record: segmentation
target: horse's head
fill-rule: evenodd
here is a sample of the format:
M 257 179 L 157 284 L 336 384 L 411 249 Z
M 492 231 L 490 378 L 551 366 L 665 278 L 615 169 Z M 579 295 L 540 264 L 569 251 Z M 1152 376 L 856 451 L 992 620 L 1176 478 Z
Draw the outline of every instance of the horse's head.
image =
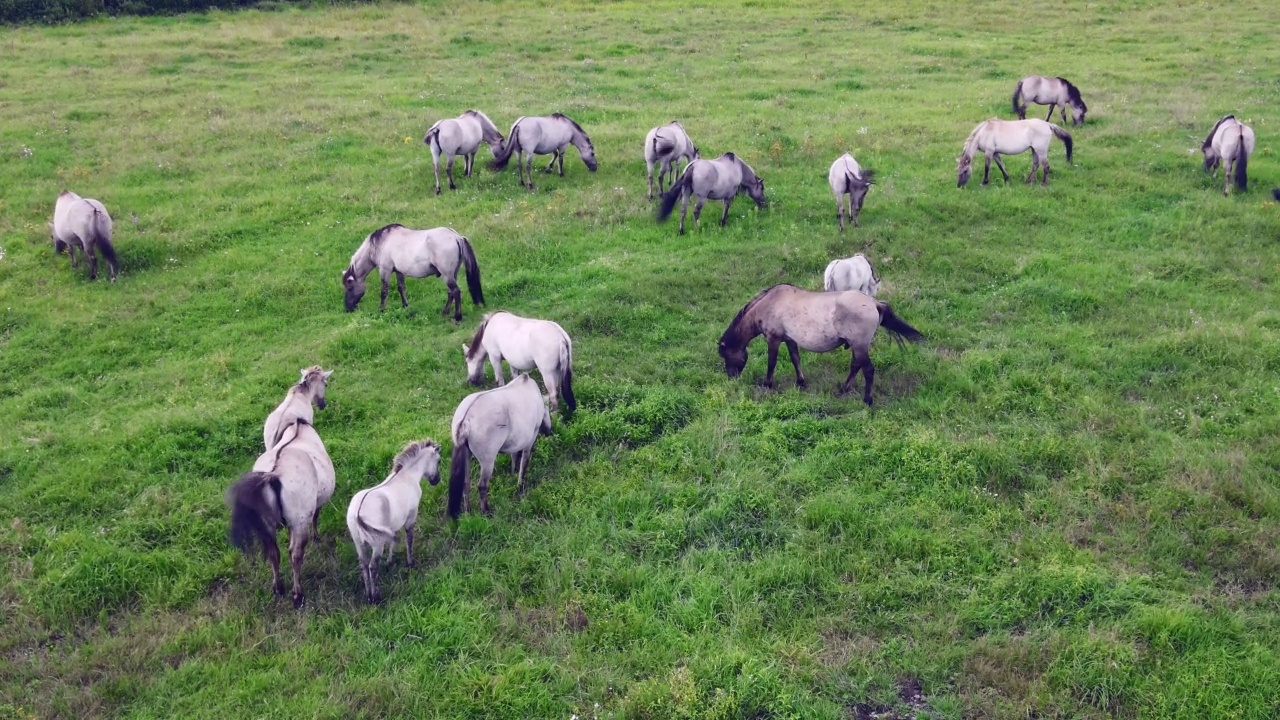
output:
M 300 384 L 304 386 L 310 395 L 312 403 L 321 410 L 326 408 L 325 393 L 327 382 L 334 371 L 324 371 L 319 365 L 301 370 L 301 379 Z
M 365 278 L 361 277 L 357 277 L 352 267 L 350 267 L 342 274 L 342 280 L 345 292 L 344 299 L 344 304 L 346 312 L 351 312 L 356 309 L 366 290 Z
M 1087 111 L 1087 107 L 1081 102 L 1071 102 L 1072 114 L 1072 125 L 1080 125 L 1084 123 Z
M 765 208 L 768 202 L 765 196 L 765 190 L 764 181 L 757 176 L 743 183 L 749 197 L 755 202 L 759 208 Z
M 697 160 L 701 159 L 699 150 L 695 144 L 692 149 L 692 160 Z
M 588 139 L 577 146 L 580 152 L 581 157 L 584 163 L 591 172 L 595 172 L 598 168 L 593 146 Z
M 730 378 L 735 378 L 739 376 L 746 364 L 748 355 L 746 345 L 739 348 L 731 348 L 723 339 L 719 344 L 718 351 L 724 362 L 726 375 Z
M 428 447 L 423 450 L 425 457 L 425 463 L 423 477 L 427 478 L 431 486 L 436 486 L 440 481 L 439 465 L 440 455 L 438 447 L 432 442 Z
M 1210 172 L 1214 170 L 1220 161 L 1219 155 L 1210 142 L 1202 146 L 1202 151 L 1204 155 L 1204 168 L 1206 172 Z
M 970 179 L 972 168 L 972 157 L 966 154 L 961 156 L 958 160 L 957 168 L 958 182 L 957 187 L 964 187 Z
M 472 348 L 468 345 L 464 343 L 462 348 L 467 369 L 467 381 L 473 385 L 480 385 L 483 381 L 483 366 L 486 355 L 483 351 L 482 347 L 476 345 L 474 356 L 472 358 Z

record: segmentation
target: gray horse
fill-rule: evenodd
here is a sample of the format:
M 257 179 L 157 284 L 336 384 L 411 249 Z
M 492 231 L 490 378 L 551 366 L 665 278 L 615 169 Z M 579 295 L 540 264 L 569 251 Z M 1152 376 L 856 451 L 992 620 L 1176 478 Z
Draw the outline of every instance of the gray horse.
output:
M 592 143 L 586 132 L 573 119 L 559 113 L 548 116 L 518 118 L 510 129 L 507 140 L 496 153 L 491 167 L 498 171 L 505 169 L 512 155 L 517 156 L 517 166 L 521 184 L 533 191 L 532 169 L 534 155 L 552 154 L 552 159 L 543 172 L 550 172 L 559 161 L 559 176 L 564 176 L 563 161 L 566 147 L 571 144 L 577 148 L 584 163 L 592 173 L 598 169 Z M 525 167 L 524 156 L 528 153 L 527 164 L 528 180 L 525 184 Z
M 1066 122 L 1066 107 L 1072 107 L 1072 125 L 1083 124 L 1088 109 L 1077 87 L 1064 78 L 1058 77 L 1049 78 L 1033 75 L 1024 78 L 1018 82 L 1013 93 L 1012 100 L 1013 111 L 1021 119 L 1026 119 L 1027 103 L 1032 103 L 1050 106 L 1045 121 L 1050 120 L 1055 108 L 1061 109 L 1062 122 Z M 1020 99 L 1027 102 L 1021 104 Z
M 443 154 L 447 160 L 446 172 L 451 190 L 456 190 L 453 174 L 454 158 L 460 155 L 464 157 L 464 177 L 471 177 L 476 153 L 481 142 L 488 144 L 492 152 L 496 154 L 504 139 L 494 124 L 482 111 L 472 109 L 455 118 L 439 120 L 427 132 L 423 140 L 432 153 L 436 195 L 441 194 L 440 175 L 440 159 Z
M 664 179 L 672 183 L 679 174 L 679 163 L 682 158 L 686 165 L 699 158 L 698 150 L 682 126 L 678 121 L 673 121 L 667 125 L 651 129 L 646 137 L 643 151 L 647 169 L 648 191 L 648 199 L 652 200 L 654 196 L 654 179 L 653 172 L 655 164 L 659 166 L 658 183 L 659 195 L 665 192 Z
M 62 191 L 56 201 L 53 221 L 49 226 L 55 252 L 59 254 L 65 250 L 69 255 L 72 269 L 77 266 L 76 249 L 88 258 L 90 279 L 96 279 L 98 263 L 97 252 L 101 252 L 110 267 L 110 280 L 114 282 L 118 273 L 118 263 L 112 243 L 112 221 L 104 205 L 99 200 L 83 198 L 71 191 Z
M 723 200 L 724 206 L 720 226 L 726 225 L 731 202 L 739 192 L 745 192 L 761 209 L 768 204 L 764 193 L 764 183 L 749 165 L 730 152 L 714 159 L 699 159 L 689 164 L 678 181 L 663 195 L 657 216 L 660 222 L 667 220 L 677 202 L 681 202 L 681 215 L 679 234 L 685 234 L 685 221 L 690 195 L 699 197 L 694 210 L 695 225 L 699 223 L 701 211 L 707 200 Z
M 475 305 L 484 304 L 479 267 L 468 239 L 450 228 L 442 227 L 426 230 L 414 230 L 398 224 L 391 224 L 371 233 L 357 249 L 342 276 L 345 291 L 344 306 L 348 312 L 354 311 L 366 291 L 366 277 L 375 267 L 379 270 L 381 281 L 381 310 L 385 310 L 390 278 L 394 273 L 403 307 L 408 307 L 404 281 L 405 276 L 420 278 L 440 276 L 448 286 L 448 296 L 442 313 L 447 315 L 451 306 L 455 307 L 454 320 L 461 320 L 461 293 L 456 280 L 459 268 L 465 268 L 468 288 Z

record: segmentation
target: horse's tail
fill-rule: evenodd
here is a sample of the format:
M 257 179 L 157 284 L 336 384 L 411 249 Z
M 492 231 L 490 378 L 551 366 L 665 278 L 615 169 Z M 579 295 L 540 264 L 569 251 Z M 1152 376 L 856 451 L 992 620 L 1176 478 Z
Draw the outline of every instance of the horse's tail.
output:
M 1241 127 L 1240 134 L 1237 145 L 1235 163 L 1235 184 L 1237 189 L 1243 192 L 1247 190 L 1247 162 L 1248 156 L 1243 131 L 1243 127 Z
M 1278 187 L 1273 189 L 1273 198 L 1279 202 L 1280 202 L 1280 187 Z
M 835 272 L 840 260 L 834 260 L 829 263 L 824 272 L 823 281 L 824 291 L 834 291 L 836 280 Z
M 914 342 L 924 339 L 924 335 L 897 316 L 886 302 L 876 302 L 880 317 L 880 324 L 889 334 L 900 342 L 904 339 Z
M 482 290 L 480 270 L 471 245 L 466 237 L 460 236 L 458 244 L 462 261 L 465 269 L 468 289 L 475 306 L 485 303 Z
M 662 196 L 660 205 L 658 209 L 657 216 L 658 221 L 662 222 L 668 219 L 681 195 L 687 188 L 691 188 L 692 179 L 688 164 L 681 176 Z
M 262 544 L 264 553 L 275 544 L 275 530 L 280 523 L 284 511 L 281 495 L 281 480 L 275 473 L 248 472 L 228 490 L 226 500 L 231 510 L 231 519 L 229 537 L 232 544 L 247 554 L 251 552 L 256 540 Z M 275 505 L 264 495 L 263 490 L 270 488 Z
M 506 168 L 515 149 L 517 143 L 519 123 L 517 122 L 512 128 L 509 136 L 506 141 L 501 144 L 498 150 L 494 153 L 494 157 L 490 164 L 491 169 L 497 171 L 501 171 Z
M 565 334 L 565 340 L 560 349 L 560 363 L 562 371 L 561 385 L 560 389 L 570 415 L 576 410 L 576 400 L 572 387 L 572 348 L 571 339 Z
M 667 139 L 666 143 L 660 146 L 660 140 L 665 140 L 660 133 L 655 133 L 652 145 L 654 159 L 659 158 L 675 149 L 675 143 Z
M 93 223 L 95 236 L 94 241 L 94 246 L 100 249 L 110 269 L 110 279 L 114 280 L 118 273 L 118 260 L 112 243 L 110 230 L 106 226 L 107 219 L 103 211 L 94 206 L 93 210 L 94 214 Z
M 1023 81 L 1019 80 L 1015 87 L 1012 97 L 1012 109 L 1014 114 L 1019 116 L 1019 118 L 1025 119 L 1025 108 L 1020 106 L 1019 99 L 1022 91 Z
M 430 128 L 424 138 L 424 143 L 433 149 L 436 153 L 443 152 L 439 142 L 440 125 L 438 122 Z
M 454 446 L 451 456 L 450 478 L 447 510 L 450 517 L 456 520 L 459 516 L 466 488 L 466 484 L 472 454 L 464 430 Z
M 1066 158 L 1069 163 L 1072 162 L 1073 142 L 1071 135 L 1064 129 L 1051 123 L 1050 126 L 1054 135 L 1063 142 L 1066 152 Z

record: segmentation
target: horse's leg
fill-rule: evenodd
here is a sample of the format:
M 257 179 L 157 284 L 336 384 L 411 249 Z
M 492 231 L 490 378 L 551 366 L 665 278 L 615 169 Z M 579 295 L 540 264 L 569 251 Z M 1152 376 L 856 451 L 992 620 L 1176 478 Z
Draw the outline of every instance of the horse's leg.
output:
M 385 305 L 389 290 L 389 273 L 380 271 L 381 285 L 381 289 L 380 312 L 385 310 Z
M 999 154 L 993 154 L 993 158 L 998 168 L 1001 172 L 1003 176 L 1006 183 L 1009 181 L 1010 177 L 1005 167 Z
M 559 152 L 560 151 L 553 151 L 551 155 L 551 160 L 547 167 L 542 171 L 545 173 L 549 173 L 553 172 Z
M 724 200 L 724 207 L 720 224 L 722 227 L 726 226 L 730 208 L 732 198 Z
M 98 262 L 97 264 L 97 253 L 93 243 L 89 243 L 84 247 L 84 252 L 88 260 L 89 270 L 89 276 L 91 280 L 96 279 Z
M 500 352 L 491 352 L 488 356 L 494 371 L 496 384 L 500 387 L 505 384 L 502 368 L 502 356 Z
M 368 600 L 371 604 L 376 604 L 381 602 L 381 597 L 377 587 L 377 579 L 379 571 L 379 560 L 383 550 L 382 544 L 376 540 L 370 543 L 370 552 L 367 566 L 365 567 L 366 577 L 366 584 Z
M 799 353 L 797 343 L 793 340 L 787 339 L 786 343 L 792 363 L 796 373 L 796 383 L 797 387 L 802 389 L 807 387 L 807 383 L 802 373 Z
M 447 159 L 446 172 L 449 182 L 449 186 L 451 190 L 457 190 L 456 185 L 454 181 L 453 170 L 457 155 L 452 155 Z
M 1049 182 L 1050 166 L 1049 167 L 1048 153 L 1046 152 L 1042 162 L 1042 184 L 1047 186 Z
M 439 158 L 439 154 L 433 150 L 433 169 L 435 181 L 435 194 L 440 195 L 441 193 Z
M 301 608 L 306 600 L 301 586 L 301 566 L 308 535 L 305 531 L 295 532 L 291 528 L 290 533 L 290 556 L 293 581 L 292 599 L 295 608 Z
M 539 368 L 544 380 L 547 394 L 547 398 L 550 408 L 550 413 L 554 416 L 558 411 L 558 398 L 559 384 L 558 380 L 559 376 L 554 372 L 541 372 L 541 368 Z
M 492 516 L 492 511 L 488 501 L 489 491 L 489 482 L 493 474 L 496 457 L 488 460 L 488 462 L 480 461 L 481 467 L 481 476 L 479 484 L 479 493 L 481 505 L 481 512 L 487 516 Z
M 682 189 L 681 192 L 681 217 L 679 229 L 679 235 L 685 235 L 685 222 L 687 214 L 689 199 L 689 192 Z
M 403 273 L 395 270 L 395 274 L 397 282 L 397 288 L 402 301 L 402 308 L 408 308 L 405 284 L 405 277 Z
M 873 403 L 872 391 L 875 368 L 869 356 L 869 352 L 867 352 L 862 363 L 862 370 L 865 383 L 863 400 L 866 405 L 870 407 Z
M 319 540 L 318 527 L 318 518 L 321 511 L 321 507 L 318 507 L 313 514 L 311 529 L 313 538 Z
M 695 223 L 695 227 L 700 228 L 700 215 L 706 200 L 705 198 L 699 196 L 695 206 L 693 215 Z
M 532 193 L 535 189 L 533 181 L 533 174 L 534 156 L 532 152 L 528 155 L 527 167 L 528 189 Z
M 447 303 L 451 301 L 455 309 L 454 318 L 455 322 L 460 322 L 462 318 L 461 307 L 462 299 L 461 292 L 455 278 L 450 278 L 447 282 L 449 297 Z
M 1049 111 L 1045 119 L 1046 122 L 1050 121 L 1053 113 L 1056 106 L 1054 103 L 1049 103 Z
M 1030 172 L 1026 180 L 1026 184 L 1031 184 L 1035 181 L 1037 169 L 1040 167 L 1040 158 L 1038 153 L 1033 147 L 1031 151 L 1033 161 Z
M 992 159 L 991 155 L 986 155 L 985 158 L 984 175 L 982 183 L 983 187 L 984 186 L 989 184 L 989 171 Z
M 648 190 L 648 198 L 651 202 L 654 198 L 654 177 L 653 175 L 654 163 L 646 161 Z M 660 194 L 661 193 L 662 181 L 662 176 L 660 173 L 658 180 Z
M 774 388 L 774 374 L 778 356 L 778 349 L 781 341 L 773 338 L 768 338 L 768 361 L 766 378 L 764 382 L 764 386 L 770 388 Z
M 525 480 L 529 463 L 532 453 L 532 446 L 529 449 L 519 452 L 517 458 L 518 482 L 517 495 L 523 495 L 526 489 Z
M 273 533 L 269 544 L 264 542 L 264 555 L 271 568 L 272 574 L 272 589 L 274 594 L 282 597 L 284 593 L 280 578 L 280 556 L 278 544 Z
M 406 563 L 408 567 L 415 567 L 413 548 L 414 542 L 414 525 L 407 525 L 404 529 L 405 533 L 406 547 Z
M 1234 157 L 1228 157 L 1223 164 L 1224 190 L 1224 196 L 1229 196 L 1230 180 L 1235 162 Z
M 361 538 L 355 538 L 355 544 L 362 580 L 364 584 L 366 593 L 366 600 L 371 603 L 374 602 L 374 598 L 375 590 L 369 564 L 369 557 L 370 553 L 366 542 Z
M 465 177 L 471 177 L 476 152 L 472 152 L 464 156 L 465 163 L 464 174 Z
M 842 395 L 848 392 L 852 387 L 852 383 L 858 371 L 863 364 L 858 351 L 854 349 L 852 344 L 849 344 L 852 351 L 850 371 L 844 383 L 838 389 L 838 394 Z
M 564 177 L 564 158 L 567 153 L 567 149 L 562 148 L 558 154 L 558 173 L 560 177 Z
M 837 217 L 839 229 L 842 233 L 845 229 L 845 222 L 844 218 L 845 210 L 845 205 L 844 194 L 837 196 Z

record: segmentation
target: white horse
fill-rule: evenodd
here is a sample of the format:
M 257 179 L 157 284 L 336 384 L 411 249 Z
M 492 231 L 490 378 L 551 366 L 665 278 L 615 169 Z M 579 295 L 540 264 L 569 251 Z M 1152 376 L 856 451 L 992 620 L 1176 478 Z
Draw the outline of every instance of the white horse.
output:
M 845 216 L 844 197 L 848 196 L 849 214 L 855 227 L 859 226 L 859 216 L 866 195 L 873 180 L 873 171 L 863 167 L 847 152 L 834 161 L 829 170 L 828 181 L 837 204 L 839 228 L 842 232 L 845 228 Z
M 310 425 L 314 419 L 313 405 L 323 411 L 326 405 L 324 396 L 328 380 L 333 371 L 325 371 L 319 366 L 301 369 L 301 380 L 289 389 L 283 402 L 270 413 L 264 424 L 263 434 L 265 448 L 270 449 L 278 442 L 283 431 L 298 419 L 304 420 Z
M 479 267 L 468 239 L 450 228 L 440 227 L 427 230 L 414 230 L 398 224 L 391 224 L 371 233 L 357 249 L 342 277 L 345 290 L 344 305 L 348 312 L 354 311 L 366 291 L 365 277 L 376 267 L 379 271 L 381 280 L 381 296 L 380 311 L 385 309 L 390 277 L 395 274 L 403 308 L 408 306 L 404 281 L 405 276 L 420 278 L 440 276 L 447 284 L 448 294 L 443 313 L 447 315 L 451 306 L 455 307 L 455 320 L 461 320 L 461 292 L 456 281 L 459 267 L 465 268 L 468 289 L 475 306 L 484 303 Z
M 433 440 L 426 439 L 408 444 L 393 460 L 391 473 L 380 485 L 357 492 L 352 498 L 347 513 L 347 525 L 357 552 L 368 601 L 376 604 L 382 600 L 377 587 L 377 564 L 384 551 L 388 563 L 393 558 L 396 532 L 404 530 L 406 545 L 406 565 L 414 567 L 413 549 L 415 528 L 422 491 L 421 481 L 425 476 L 433 487 L 439 483 L 439 448 Z
M 834 260 L 826 267 L 824 274 L 824 291 L 857 291 L 874 298 L 878 293 L 881 283 L 872 266 L 865 256 L 860 253 L 851 257 Z
M 651 129 L 646 137 L 643 149 L 647 170 L 647 177 L 649 189 L 648 199 L 652 200 L 654 196 L 653 172 L 655 164 L 659 164 L 658 186 L 659 194 L 665 192 L 664 179 L 669 177 L 672 183 L 679 174 L 679 160 L 684 159 L 685 165 L 699 158 L 698 150 L 682 126 L 678 121 L 673 121 L 667 125 Z
M 1009 178 L 999 155 L 1006 154 L 1012 155 L 1031 150 L 1033 162 L 1031 171 L 1026 180 L 1028 184 L 1034 182 L 1037 167 L 1043 164 L 1043 184 L 1047 185 L 1050 171 L 1048 157 L 1048 151 L 1051 139 L 1055 136 L 1065 144 L 1067 161 L 1071 163 L 1073 145 L 1071 135 L 1060 127 L 1049 122 L 1035 119 L 1008 121 L 993 118 L 979 124 L 969 135 L 957 165 L 958 187 L 963 187 L 969 180 L 972 170 L 972 158 L 977 153 L 984 153 L 986 160 L 982 185 L 988 185 L 990 162 L 994 159 L 1007 183 Z
M 468 395 L 459 405 L 452 418 L 452 438 L 454 445 L 451 457 L 451 471 L 447 513 L 456 520 L 466 500 L 472 455 L 479 462 L 481 471 L 479 490 L 482 513 L 492 515 L 488 500 L 488 487 L 498 453 L 511 455 L 518 477 L 518 493 L 523 492 L 525 477 L 531 454 L 538 436 L 552 434 L 551 418 L 536 383 L 526 374 L 521 374 L 504 386 Z
M 295 607 L 300 608 L 305 601 L 301 585 L 301 565 L 306 544 L 312 535 L 317 535 L 318 515 L 334 493 L 335 475 L 332 463 L 322 441 L 309 422 L 299 418 L 285 429 L 279 442 L 257 458 L 252 472 L 245 473 L 229 490 L 226 498 L 231 510 L 230 540 L 247 554 L 251 552 L 256 541 L 262 543 L 264 555 L 271 565 L 274 594 L 283 595 L 279 567 L 280 559 L 276 536 L 277 528 L 287 527 L 293 583 L 292 598 Z
M 1017 83 L 1012 98 L 1013 111 L 1021 119 L 1025 119 L 1027 107 L 1025 103 L 1020 103 L 1020 98 L 1026 102 L 1050 106 L 1045 121 L 1051 120 L 1055 107 L 1060 108 L 1062 121 L 1066 123 L 1066 109 L 1069 105 L 1072 109 L 1072 125 L 1078 125 L 1084 122 L 1087 111 L 1087 107 L 1077 87 L 1064 78 L 1058 77 L 1049 78 L 1033 75 L 1024 78 Z
M 577 148 L 584 163 L 592 173 L 598 169 L 592 143 L 585 131 L 573 120 L 559 112 L 548 116 L 518 118 L 510 129 L 507 139 L 495 153 L 492 168 L 499 171 L 505 169 L 512 155 L 516 155 L 520 182 L 530 190 L 534 190 L 532 170 L 534 155 L 552 154 L 552 159 L 543 172 L 550 172 L 559 160 L 559 176 L 564 176 L 563 161 L 566 147 L 571 144 Z M 527 165 L 528 181 L 526 186 L 524 155 L 528 153 Z
M 470 344 L 462 346 L 470 383 L 477 386 L 484 378 L 484 361 L 486 356 L 492 366 L 498 386 L 505 385 L 501 363 L 505 358 L 513 372 L 538 369 L 546 389 L 546 397 L 553 413 L 558 411 L 558 394 L 562 394 L 569 412 L 576 410 L 576 401 L 572 388 L 572 342 L 568 334 L 556 322 L 521 317 L 505 311 L 487 315 L 478 328 Z
M 453 176 L 454 157 L 461 155 L 464 159 L 464 177 L 471 177 L 476 153 L 481 142 L 485 142 L 495 154 L 505 139 L 489 118 L 480 110 L 468 110 L 458 117 L 437 121 L 427 132 L 423 140 L 432 153 L 436 195 L 441 194 L 440 175 L 440 158 L 443 153 L 447 159 L 446 171 L 451 191 L 456 189 Z
M 98 264 L 97 251 L 101 252 L 109 265 L 111 282 L 115 280 L 118 273 L 118 264 L 112 241 L 112 221 L 104 205 L 99 200 L 83 198 L 72 192 L 64 190 L 59 195 L 56 201 L 53 220 L 49 226 L 56 254 L 68 251 L 72 269 L 77 266 L 76 249 L 87 257 L 91 281 L 96 278 Z
M 1220 119 L 1211 131 L 1202 146 L 1205 170 L 1212 173 L 1214 177 L 1225 158 L 1226 164 L 1224 171 L 1224 195 L 1228 195 L 1234 168 L 1234 178 L 1237 189 L 1243 192 L 1247 191 L 1247 161 L 1255 147 L 1255 135 L 1251 128 L 1235 119 L 1233 115 L 1227 115 Z
M 698 197 L 694 212 L 695 224 L 699 224 L 701 211 L 707 199 L 724 201 L 724 207 L 720 224 L 726 225 L 731 201 L 742 190 L 761 208 L 767 205 L 763 182 L 749 165 L 730 152 L 712 160 L 700 159 L 688 164 L 679 180 L 663 195 L 657 217 L 660 222 L 665 221 L 670 215 L 677 201 L 681 202 L 681 219 L 678 234 L 684 234 L 688 203 L 690 195 Z

